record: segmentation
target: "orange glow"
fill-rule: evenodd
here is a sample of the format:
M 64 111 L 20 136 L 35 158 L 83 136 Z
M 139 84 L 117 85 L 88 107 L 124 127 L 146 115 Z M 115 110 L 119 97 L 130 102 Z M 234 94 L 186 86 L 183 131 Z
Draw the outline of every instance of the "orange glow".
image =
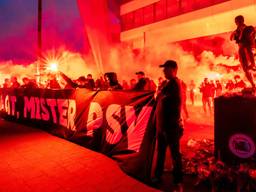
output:
M 211 80 L 220 80 L 221 79 L 223 75 L 220 74 L 215 72 L 211 72 L 207 74 L 206 77 Z
M 135 72 L 143 70 L 148 78 L 155 79 L 155 83 L 158 83 L 158 78 L 163 76 L 162 70 L 157 66 L 162 63 L 167 59 L 173 59 L 178 62 L 179 66 L 178 76 L 188 84 L 193 79 L 198 87 L 205 77 L 207 77 L 212 80 L 220 80 L 225 81 L 229 79 L 233 79 L 234 75 L 240 75 L 243 79 L 244 75 L 241 70 L 234 72 L 232 71 L 228 74 L 224 67 L 217 67 L 221 64 L 231 66 L 239 65 L 239 61 L 234 56 L 230 57 L 220 55 L 216 56 L 212 51 L 203 51 L 199 56 L 195 56 L 192 52 L 185 51 L 182 47 L 177 44 L 173 44 L 171 45 L 163 45 L 146 49 L 144 57 L 142 52 L 135 56 L 132 49 L 128 48 L 112 47 L 110 51 L 109 62 L 104 64 L 104 72 L 113 71 L 117 73 L 118 79 L 121 83 L 124 80 L 128 81 L 133 78 L 136 79 Z M 41 70 L 42 70 L 41 75 L 46 75 L 49 71 L 59 71 L 63 72 L 71 78 L 75 79 L 83 75 L 92 74 L 94 79 L 99 78 L 101 74 L 98 73 L 97 65 L 90 61 L 89 57 L 76 53 L 61 49 L 62 50 L 48 51 L 43 54 Z M 8 78 L 13 75 L 17 76 L 20 79 L 25 76 L 33 78 L 36 70 L 35 65 L 36 62 L 26 66 L 16 65 L 11 62 L 0 62 L 0 72 L 3 76 Z
M 57 72 L 58 70 L 58 63 L 53 62 L 55 63 L 50 63 L 48 69 L 49 70 L 53 72 Z

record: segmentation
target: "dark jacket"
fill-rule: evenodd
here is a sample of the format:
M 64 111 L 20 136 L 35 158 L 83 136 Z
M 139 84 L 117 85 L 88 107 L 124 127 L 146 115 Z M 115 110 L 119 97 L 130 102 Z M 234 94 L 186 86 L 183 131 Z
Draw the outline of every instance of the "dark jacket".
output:
M 93 79 L 88 79 L 87 82 L 87 88 L 93 90 L 95 87 L 95 83 Z
M 156 116 L 156 121 L 157 131 L 162 133 L 173 134 L 177 135 L 176 134 L 180 133 L 181 129 L 182 129 L 181 118 L 181 112 L 182 96 L 181 92 L 182 90 L 181 86 L 180 81 L 178 78 L 174 78 L 170 80 L 162 87 L 157 97 Z
M 141 80 L 140 78 L 133 89 L 135 91 L 144 91 L 145 89 L 145 87 L 147 83 L 146 78 L 141 78 Z
M 244 29 L 241 30 L 240 28 L 236 29 L 234 38 L 238 44 L 246 47 L 250 47 L 254 45 L 255 43 L 255 30 L 253 26 L 245 26 Z

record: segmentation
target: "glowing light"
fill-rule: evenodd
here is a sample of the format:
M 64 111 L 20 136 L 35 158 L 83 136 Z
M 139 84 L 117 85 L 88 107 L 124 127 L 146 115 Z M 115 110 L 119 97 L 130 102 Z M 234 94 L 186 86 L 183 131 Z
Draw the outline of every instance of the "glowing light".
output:
M 213 73 L 209 73 L 207 76 L 208 79 L 213 80 L 218 80 L 222 78 L 222 75 L 216 72 L 211 72 Z
M 58 70 L 58 64 L 56 63 L 50 63 L 48 68 L 50 71 L 57 72 Z

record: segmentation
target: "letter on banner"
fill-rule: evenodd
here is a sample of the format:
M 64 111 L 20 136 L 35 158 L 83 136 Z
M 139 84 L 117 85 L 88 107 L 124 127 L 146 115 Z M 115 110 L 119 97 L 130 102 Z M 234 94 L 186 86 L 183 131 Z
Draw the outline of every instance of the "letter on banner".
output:
M 10 99 L 11 97 L 11 102 L 12 114 L 10 115 L 15 116 L 15 110 L 16 110 L 15 106 L 16 100 L 17 102 L 16 96 L 11 96 Z
M 11 109 L 9 96 L 7 95 L 5 98 L 5 110 L 9 116 L 11 113 Z
M 138 117 L 136 118 L 135 110 L 133 106 L 127 106 L 125 107 L 126 115 L 126 120 L 128 127 L 127 136 L 128 134 L 128 149 L 138 152 L 139 152 L 140 147 L 148 124 L 149 119 L 151 114 L 152 108 L 151 106 L 144 106 L 140 112 Z
M 41 120 L 40 107 L 40 101 L 39 97 L 35 97 L 36 113 L 35 117 L 36 115 L 36 119 Z
M 68 111 L 68 121 L 67 128 L 73 131 L 77 130 L 76 129 L 75 121 L 76 115 L 76 101 L 74 100 L 69 100 Z
M 95 102 L 91 102 L 90 105 L 88 116 L 87 123 L 87 136 L 92 136 L 93 132 L 93 130 L 97 129 L 101 127 L 103 122 L 103 112 L 101 107 L 99 103 Z
M 57 99 L 58 107 L 58 111 L 60 116 L 59 117 L 59 124 L 65 127 L 67 127 L 67 123 L 68 113 L 67 115 L 68 109 L 68 100 L 64 99 Z
M 24 96 L 24 118 L 27 118 L 28 117 L 27 112 L 30 112 L 30 117 L 31 119 L 35 119 L 35 101 L 34 97 L 30 97 L 30 99 L 26 96 Z
M 3 95 L 0 95 L 0 110 L 4 110 L 4 106 Z
M 53 119 L 53 121 L 56 125 L 57 123 L 57 116 L 55 108 L 57 104 L 56 103 L 56 99 L 47 99 L 47 101 L 46 99 L 47 103 L 50 107 Z
M 119 117 L 120 117 L 121 113 L 121 106 L 116 104 L 112 104 L 107 108 L 106 115 L 106 119 L 108 124 L 111 130 L 107 129 L 106 134 L 106 141 L 110 144 L 115 144 L 120 141 L 121 137 L 122 139 L 121 127 L 120 123 L 112 116 L 115 115 Z
M 50 115 L 45 105 L 46 103 L 45 104 L 45 99 L 44 98 L 40 98 L 41 109 L 42 111 L 41 116 L 44 121 L 48 121 L 50 119 Z

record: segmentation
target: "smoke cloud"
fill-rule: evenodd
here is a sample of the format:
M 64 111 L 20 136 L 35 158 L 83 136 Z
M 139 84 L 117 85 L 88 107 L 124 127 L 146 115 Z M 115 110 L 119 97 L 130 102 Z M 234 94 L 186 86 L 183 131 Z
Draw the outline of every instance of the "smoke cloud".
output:
M 228 70 L 228 67 L 239 66 L 239 62 L 235 55 L 228 56 L 222 55 L 224 54 L 217 55 L 211 50 L 203 50 L 200 54 L 196 54 L 190 50 L 185 50 L 184 45 L 176 43 L 174 44 L 156 45 L 155 47 L 147 48 L 144 50 L 134 50 L 129 47 L 125 47 L 121 45 L 112 46 L 111 50 L 108 50 L 108 61 L 103 64 L 104 72 L 114 71 L 118 74 L 119 81 L 125 80 L 129 80 L 132 78 L 136 78 L 135 72 L 140 71 L 144 71 L 146 75 L 157 82 L 157 78 L 164 75 L 158 65 L 163 63 L 168 59 L 176 60 L 179 66 L 178 76 L 186 82 L 188 82 L 193 79 L 198 85 L 206 76 L 210 79 L 217 80 L 215 79 L 223 80 L 231 78 L 232 79 L 234 75 L 239 74 L 243 76 L 240 69 L 236 70 Z M 78 52 L 73 52 L 65 49 L 65 47 L 62 47 L 57 50 L 49 50 L 44 53 L 43 58 L 43 64 L 46 69 L 50 62 L 58 62 L 58 69 L 74 79 L 89 73 L 93 74 L 94 78 L 98 77 L 101 75 L 94 62 L 91 55 L 84 55 Z M 11 61 L 2 61 L 0 67 L 0 72 L 2 75 L 7 77 L 13 75 L 20 77 L 24 76 L 33 77 L 36 71 L 36 62 L 29 64 L 25 66 L 16 64 Z M 227 45 L 226 41 L 223 45 Z

